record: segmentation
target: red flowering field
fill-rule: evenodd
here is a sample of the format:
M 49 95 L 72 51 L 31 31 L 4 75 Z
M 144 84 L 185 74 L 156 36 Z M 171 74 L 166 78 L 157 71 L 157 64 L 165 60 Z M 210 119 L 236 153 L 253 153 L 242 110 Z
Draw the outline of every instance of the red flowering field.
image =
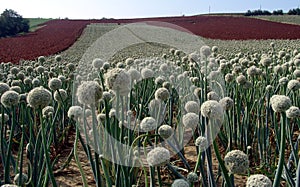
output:
M 175 24 L 189 30 L 195 34 L 206 38 L 228 40 L 267 39 L 300 39 L 300 26 L 297 25 L 287 24 L 243 17 L 221 16 L 184 16 L 180 17 L 165 17 L 151 18 L 129 19 L 113 19 L 91 20 L 52 20 L 46 23 L 46 25 L 34 32 L 20 36 L 0 39 L 0 62 L 9 62 L 18 63 L 20 59 L 31 60 L 42 55 L 46 56 L 57 53 L 66 49 L 74 43 L 81 34 L 86 25 L 92 23 L 129 23 L 145 21 L 160 21 Z
M 47 56 L 48 55 L 54 54 L 64 50 L 71 46 L 81 34 L 83 30 L 88 23 L 87 21 L 53 20 L 47 22 L 45 26 L 41 28 L 34 32 L 27 34 L 15 37 L 3 38 L 0 39 L 0 62 L 4 61 L 5 62 L 9 61 L 15 63 L 19 62 L 19 60 L 23 59 L 27 60 L 34 59 L 39 56 L 43 55 Z

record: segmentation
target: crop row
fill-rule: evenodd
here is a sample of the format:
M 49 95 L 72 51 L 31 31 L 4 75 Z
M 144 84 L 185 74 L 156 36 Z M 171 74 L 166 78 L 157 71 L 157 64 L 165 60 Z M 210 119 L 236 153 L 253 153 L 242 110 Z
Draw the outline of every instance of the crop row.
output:
M 296 25 L 285 24 L 256 19 L 241 17 L 217 16 L 189 16 L 187 17 L 176 17 L 154 18 L 130 19 L 113 19 L 91 20 L 52 20 L 46 23 L 46 25 L 35 32 L 17 37 L 5 38 L 0 39 L 0 62 L 10 62 L 17 63 L 21 60 L 32 60 L 42 55 L 46 56 L 60 52 L 69 48 L 78 38 L 87 24 L 94 23 L 114 23 L 123 24 L 137 22 L 154 21 L 167 22 L 187 29 L 195 34 L 206 38 L 228 40 L 268 39 L 300 39 L 300 26 Z M 153 22 L 150 24 L 159 24 Z

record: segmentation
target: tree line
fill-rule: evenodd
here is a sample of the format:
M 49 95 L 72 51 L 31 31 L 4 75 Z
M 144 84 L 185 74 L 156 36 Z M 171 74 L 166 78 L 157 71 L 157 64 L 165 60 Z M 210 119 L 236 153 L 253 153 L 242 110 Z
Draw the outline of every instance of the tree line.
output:
M 249 10 L 243 15 L 247 16 L 251 16 L 268 15 L 284 15 L 284 14 L 283 10 L 275 10 L 272 12 L 271 12 L 267 10 L 263 10 L 260 9 L 256 10 Z M 300 15 L 300 9 L 298 8 L 294 9 L 290 9 L 287 13 L 289 15 Z
M 29 20 L 27 19 L 25 19 L 15 11 L 10 9 L 6 9 L 0 16 L 0 37 L 13 36 L 19 33 L 28 32 L 30 27 L 29 26 Z

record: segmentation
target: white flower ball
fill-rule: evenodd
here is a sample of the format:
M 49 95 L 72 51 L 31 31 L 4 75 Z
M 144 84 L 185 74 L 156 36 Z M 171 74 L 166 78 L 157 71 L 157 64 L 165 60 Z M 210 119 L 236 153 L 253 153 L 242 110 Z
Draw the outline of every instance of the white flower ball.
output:
M 170 154 L 169 150 L 163 147 L 156 147 L 147 154 L 147 161 L 150 166 L 160 166 L 166 164 L 170 159 Z
M 164 88 L 158 88 L 155 92 L 155 99 L 165 101 L 169 98 L 169 93 L 168 89 Z
M 249 166 L 249 160 L 247 155 L 243 152 L 239 150 L 232 150 L 225 155 L 224 159 L 225 165 L 229 172 L 233 174 L 242 174 L 246 172 L 248 170 Z
M 78 87 L 77 92 L 78 101 L 82 104 L 89 105 L 95 104 L 102 98 L 103 90 L 102 92 L 102 87 L 95 81 L 87 81 L 85 82 L 84 82 Z
M 232 109 L 234 105 L 234 101 L 229 97 L 226 97 L 222 98 L 219 102 L 222 106 L 224 110 L 231 110 Z
M 205 45 L 201 47 L 200 50 L 200 54 L 204 56 L 204 57 L 208 57 L 211 53 L 211 50 L 209 46 L 205 46 Z
M 300 109 L 299 108 L 295 106 L 291 106 L 287 111 L 286 109 L 286 114 L 287 118 L 299 118 L 300 116 Z
M 121 95 L 123 96 L 127 96 L 130 91 L 130 85 L 131 79 L 130 74 L 126 72 L 126 70 L 119 68 L 114 68 L 106 74 L 106 84 L 109 88 L 115 92 L 117 92 Z
M 158 130 L 158 134 L 164 139 L 167 139 L 172 136 L 174 132 L 173 128 L 169 125 L 164 125 L 160 126 Z
M 290 80 L 287 85 L 287 87 L 289 90 L 296 91 L 300 89 L 300 82 L 297 80 Z
M 222 119 L 223 115 L 223 109 L 222 105 L 218 102 L 214 100 L 207 100 L 209 101 L 205 101 L 201 106 L 201 112 L 202 116 L 212 119 Z
M 253 175 L 252 175 L 248 178 L 246 183 L 246 187 L 272 187 L 272 182 L 267 176 L 260 174 L 255 174 Z
M 143 132 L 147 132 L 155 129 L 157 124 L 156 120 L 152 117 L 146 117 L 141 121 L 140 126 L 140 130 Z
M 270 98 L 270 102 L 272 109 L 276 112 L 285 112 L 291 105 L 291 101 L 289 97 L 284 95 L 274 95 Z
M 59 89 L 58 91 L 57 89 L 54 93 L 54 100 L 60 103 L 61 103 L 66 100 L 68 96 L 67 92 L 63 89 Z
M 186 180 L 182 179 L 178 179 L 174 180 L 171 186 L 172 187 L 189 187 L 190 185 Z
M 103 60 L 99 58 L 95 58 L 92 62 L 92 65 L 95 69 L 99 69 L 103 66 L 104 62 Z
M 153 70 L 152 70 L 148 68 L 143 68 L 141 72 L 142 78 L 145 79 L 151 78 L 154 77 L 154 73 Z
M 11 108 L 9 107 L 16 106 L 19 102 L 19 93 L 18 93 L 15 91 L 10 90 L 5 92 L 4 92 L 2 96 L 1 97 L 1 104 L 5 106 L 6 107 Z
M 208 146 L 208 142 L 207 138 L 203 136 L 199 136 L 195 141 L 195 146 L 196 144 L 197 148 L 198 146 L 201 151 L 205 150 Z
M 42 109 L 42 114 L 44 117 L 48 117 L 51 116 L 54 112 L 54 108 L 51 106 L 47 106 Z
M 51 90 L 55 91 L 61 88 L 62 86 L 62 81 L 58 78 L 54 78 L 50 79 L 48 83 L 48 86 Z
M 182 121 L 185 128 L 190 128 L 194 129 L 198 126 L 199 122 L 199 115 L 189 112 L 191 113 L 188 113 L 184 115 L 183 114 Z
M 130 76 L 132 81 L 136 81 L 136 82 L 140 81 L 142 77 L 140 72 L 137 70 L 133 68 L 131 68 L 126 72 L 128 72 Z
M 200 110 L 200 106 L 198 102 L 193 101 L 189 101 L 185 104 L 185 108 L 184 106 L 185 110 L 189 113 L 192 113 L 199 114 Z
M 82 107 L 78 106 L 71 106 L 68 111 L 68 117 L 76 120 L 81 117 L 83 116 L 83 111 Z

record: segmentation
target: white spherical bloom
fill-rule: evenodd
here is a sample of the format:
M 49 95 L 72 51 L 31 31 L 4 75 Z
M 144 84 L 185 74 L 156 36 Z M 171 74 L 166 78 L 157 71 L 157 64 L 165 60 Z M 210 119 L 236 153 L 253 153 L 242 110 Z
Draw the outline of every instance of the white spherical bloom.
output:
M 190 185 L 186 180 L 182 179 L 178 179 L 174 180 L 171 186 L 172 187 L 189 187 Z
M 61 55 L 56 55 L 55 57 L 55 61 L 58 62 L 60 62 L 62 59 Z
M 247 155 L 243 152 L 239 150 L 232 150 L 225 155 L 224 160 L 225 165 L 229 172 L 233 174 L 242 174 L 244 173 L 248 170 L 249 166 L 249 160 Z
M 116 116 L 116 109 L 112 108 L 109 113 L 109 117 L 111 118 Z
M 8 108 L 16 105 L 19 103 L 19 93 L 18 93 L 14 91 L 10 90 L 5 92 L 4 92 L 2 96 L 1 97 L 1 104 Z
M 164 63 L 160 65 L 159 70 L 163 73 L 167 72 L 169 68 L 169 66 L 165 63 Z
M 142 77 L 140 72 L 137 70 L 133 68 L 131 68 L 126 72 L 128 72 L 130 76 L 132 81 L 140 81 Z
M 165 77 L 163 76 L 157 76 L 159 77 L 155 78 L 155 84 L 158 85 L 162 85 L 165 80 Z
M 219 101 L 219 97 L 217 93 L 213 91 L 210 91 L 207 95 L 207 99 L 210 100 L 212 100 Z
M 289 90 L 296 91 L 300 89 L 300 82 L 297 80 L 290 80 L 287 85 L 287 87 Z
M 273 86 L 271 85 L 267 85 L 266 87 L 266 91 L 269 92 L 273 90 Z
M 108 92 L 109 91 L 105 91 L 104 90 L 103 95 L 102 97 L 104 101 L 110 101 L 112 97 L 112 93 Z
M 289 79 L 287 77 L 283 77 L 279 79 L 279 85 L 286 85 L 288 83 Z
M 188 113 L 184 115 L 183 114 L 182 121 L 185 128 L 190 128 L 194 129 L 198 126 L 199 120 L 199 115 L 189 112 L 191 113 Z
M 51 106 L 47 106 L 42 109 L 42 114 L 44 117 L 48 117 L 51 116 L 54 112 L 54 108 Z
M 61 88 L 62 86 L 62 81 L 60 79 L 56 78 L 51 78 L 53 79 L 50 79 L 48 83 L 48 87 L 52 90 L 55 91 Z
M 240 75 L 236 78 L 236 82 L 240 85 L 244 85 L 247 81 L 246 77 L 244 75 Z
M 211 50 L 209 46 L 202 46 L 200 49 L 200 54 L 205 57 L 207 57 L 211 54 Z
M 199 58 L 199 55 L 195 53 L 190 53 L 188 56 L 188 60 L 191 62 L 197 62 Z
M 234 79 L 234 75 L 230 73 L 229 73 L 225 75 L 225 81 L 228 83 L 232 82 Z
M 165 164 L 169 162 L 170 158 L 170 154 L 169 150 L 163 147 L 156 147 L 147 154 L 147 161 L 150 166 L 160 166 Z
M 272 109 L 276 112 L 285 112 L 291 105 L 291 101 L 289 97 L 284 95 L 274 95 L 270 98 L 270 102 Z
M 267 176 L 260 174 L 255 174 L 253 175 L 252 175 L 248 178 L 246 183 L 246 187 L 272 187 L 272 182 Z
M 147 132 L 155 129 L 157 124 L 156 120 L 152 117 L 146 117 L 141 121 L 140 126 L 140 130 L 143 132 Z
M 187 112 L 190 113 L 190 112 L 192 113 L 199 114 L 200 110 L 200 106 L 198 102 L 192 101 L 188 101 L 185 105 L 185 107 L 184 107 Z
M 158 114 L 159 108 L 163 109 L 161 108 L 164 107 L 164 102 L 163 104 L 162 100 L 152 99 L 149 103 L 148 105 L 149 109 L 149 114 L 150 112 L 151 116 L 157 116 Z M 161 114 L 163 113 L 162 111 Z
M 125 64 L 129 66 L 133 64 L 134 63 L 134 59 L 132 58 L 128 58 L 125 60 Z
M 10 73 L 14 75 L 18 74 L 20 70 L 20 69 L 16 67 L 12 67 L 10 70 Z
M 59 89 L 58 91 L 57 89 L 54 93 L 54 100 L 60 103 L 61 103 L 66 100 L 68 96 L 67 92 L 63 89 Z
M 44 73 L 45 69 L 45 67 L 43 66 L 38 66 L 36 69 L 36 71 L 40 74 Z
M 257 67 L 253 65 L 254 66 L 249 67 L 247 70 L 247 75 L 251 77 L 255 77 L 253 76 L 257 75 Z
M 21 93 L 22 91 L 22 90 L 20 86 L 11 86 L 10 89 L 12 91 L 16 91 L 14 92 Z
M 158 130 L 158 134 L 164 139 L 167 139 L 172 136 L 174 132 L 173 128 L 169 125 L 164 125 L 160 126 Z
M 291 106 L 287 111 L 286 109 L 286 116 L 289 118 L 299 118 L 300 116 L 300 109 L 299 108 L 295 106 Z
M 81 104 L 90 105 L 97 103 L 101 98 L 103 93 L 102 88 L 96 81 L 87 81 L 85 82 L 84 82 L 79 86 L 77 90 L 77 94 L 78 100 Z
M 193 93 L 196 97 L 200 98 L 201 96 L 202 89 L 197 87 L 197 88 L 194 89 Z
M 300 67 L 300 59 L 295 59 L 294 61 L 294 65 L 297 67 Z
M 282 74 L 283 72 L 283 67 L 282 69 L 281 65 L 277 65 L 273 68 L 273 72 L 276 74 Z
M 92 62 L 92 65 L 95 69 L 99 69 L 103 66 L 104 62 L 103 60 L 99 58 L 95 58 Z
M 118 68 L 114 68 L 106 74 L 106 84 L 109 88 L 115 92 L 117 92 L 121 95 L 123 96 L 127 96 L 130 91 L 130 86 L 131 78 L 129 73 L 128 73 L 123 69 Z
M 31 107 L 36 109 L 40 107 L 40 108 L 44 108 L 45 107 L 50 103 L 52 99 L 51 92 L 46 89 L 45 88 L 41 86 L 42 87 L 37 87 L 31 90 L 28 94 L 27 98 L 27 102 Z
M 231 110 L 234 105 L 234 101 L 229 97 L 225 97 L 223 98 L 218 102 L 222 105 L 222 106 L 224 110 Z
M 209 101 L 205 101 L 201 106 L 201 112 L 202 116 L 212 119 L 222 119 L 223 115 L 223 109 L 222 105 L 218 102 L 214 100 L 207 100 Z
M 199 175 L 198 177 L 197 173 L 193 172 L 189 172 L 191 173 L 188 173 L 187 177 L 187 181 L 191 183 L 194 183 L 198 181 L 199 179 Z
M 104 122 L 106 119 L 106 114 L 102 113 L 101 113 L 97 115 L 97 121 L 100 122 Z
M 260 62 L 263 66 L 267 67 L 272 63 L 272 59 L 268 57 L 265 57 L 261 59 Z
M 81 117 L 83 116 L 83 111 L 82 107 L 78 106 L 71 106 L 68 111 L 68 117 L 76 120 Z
M 9 90 L 10 88 L 8 84 L 1 82 L 0 83 L 0 96 L 5 92 Z
M 143 68 L 141 72 L 142 78 L 145 79 L 151 78 L 154 77 L 154 73 L 153 70 L 152 70 L 148 68 Z
M 168 99 L 169 97 L 169 93 L 168 89 L 164 88 L 158 88 L 155 92 L 155 99 L 164 101 Z
M 299 78 L 300 76 L 300 69 L 296 69 L 293 73 L 293 75 L 297 78 Z M 300 63 L 300 60 L 299 61 Z
M 63 75 L 59 75 L 58 78 L 59 79 L 63 82 L 67 81 L 66 80 L 66 77 Z
M 212 49 L 212 51 L 216 53 L 217 51 L 218 53 L 218 47 L 217 46 L 213 46 Z
M 208 143 L 207 138 L 203 136 L 199 136 L 195 141 L 195 145 L 202 151 L 206 149 L 208 147 Z

